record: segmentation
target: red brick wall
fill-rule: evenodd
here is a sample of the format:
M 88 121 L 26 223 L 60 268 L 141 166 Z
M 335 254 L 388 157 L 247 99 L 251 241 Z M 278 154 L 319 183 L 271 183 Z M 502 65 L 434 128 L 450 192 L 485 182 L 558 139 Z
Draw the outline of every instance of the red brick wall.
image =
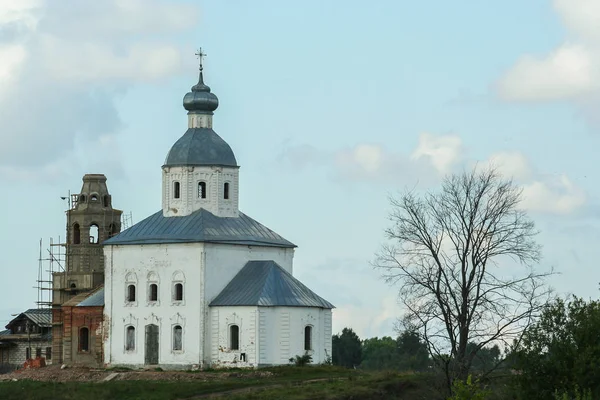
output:
M 64 315 L 63 336 L 64 358 L 64 363 L 94 366 L 102 366 L 103 362 L 103 334 L 102 330 L 103 312 L 103 306 L 89 307 L 68 307 L 63 306 L 62 308 Z M 80 329 L 84 327 L 88 328 L 89 332 L 89 351 L 80 351 L 79 342 L 79 337 Z

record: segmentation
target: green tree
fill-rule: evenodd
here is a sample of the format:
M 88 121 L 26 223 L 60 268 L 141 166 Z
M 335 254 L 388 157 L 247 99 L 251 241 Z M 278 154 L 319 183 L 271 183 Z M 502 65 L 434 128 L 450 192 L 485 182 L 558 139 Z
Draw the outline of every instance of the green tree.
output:
M 569 398 L 574 398 L 580 393 L 592 392 L 592 398 L 600 398 L 600 302 L 596 301 L 587 302 L 575 296 L 569 303 L 559 299 L 547 305 L 538 321 L 527 330 L 520 345 L 513 354 L 514 366 L 519 372 L 517 376 L 524 399 L 551 399 L 557 393 L 568 394 Z
M 385 336 L 381 338 L 376 337 L 367 339 L 362 342 L 363 351 L 362 356 L 361 368 L 375 370 L 397 370 L 399 367 L 399 360 L 397 352 L 397 342 L 391 337 Z
M 441 366 L 446 376 L 447 387 L 450 391 L 454 379 L 466 381 L 474 358 L 481 349 L 498 342 L 510 343 L 514 339 L 519 340 L 524 330 L 533 320 L 549 297 L 544 279 L 551 273 L 539 273 L 533 268 L 540 258 L 540 247 L 535 240 L 537 232 L 534 225 L 520 205 L 522 190 L 511 181 L 503 179 L 496 171 L 490 169 L 482 171 L 475 170 L 445 177 L 440 190 L 427 193 L 421 196 L 408 192 L 390 200 L 392 208 L 390 216 L 392 224 L 385 232 L 389 242 L 378 254 L 373 266 L 383 269 L 387 282 L 398 285 L 400 298 L 407 311 L 403 322 L 407 329 L 416 331 L 426 342 L 432 358 L 443 361 Z M 508 273 L 500 267 L 507 259 L 517 260 L 523 267 L 520 273 Z M 470 353 L 466 350 L 470 341 L 476 345 Z M 450 358 L 441 357 L 449 353 Z
M 403 370 L 422 371 L 427 369 L 431 364 L 426 343 L 422 341 L 418 333 L 413 331 L 403 331 L 396 340 L 397 344 L 397 356 L 399 360 L 399 369 Z
M 332 337 L 332 360 L 333 364 L 343 366 L 349 368 L 353 368 L 357 366 L 361 363 L 362 355 L 362 350 L 361 341 L 357 334 L 350 328 L 344 328 L 340 334 L 337 334 Z

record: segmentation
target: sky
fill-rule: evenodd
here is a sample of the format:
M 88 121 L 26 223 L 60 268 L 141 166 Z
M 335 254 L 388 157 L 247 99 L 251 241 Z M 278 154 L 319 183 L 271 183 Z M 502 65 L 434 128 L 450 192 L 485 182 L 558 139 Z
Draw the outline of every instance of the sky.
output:
M 593 0 L 510 0 L 491 2 L 420 0 L 336 1 L 218 0 L 111 0 L 99 1 L 4 0 L 0 2 L 0 206 L 0 325 L 6 324 L 13 314 L 35 306 L 40 246 L 45 254 L 50 239 L 64 238 L 66 202 L 60 197 L 79 192 L 84 173 L 105 173 L 114 204 L 138 222 L 161 208 L 161 166 L 171 145 L 187 130 L 187 118 L 181 99 L 197 81 L 197 47 L 205 50 L 205 81 L 221 101 L 214 117 L 214 130 L 231 145 L 240 166 L 240 209 L 297 245 L 293 274 L 318 294 L 334 304 L 333 331 L 351 326 L 361 338 L 395 334 L 395 322 L 402 313 L 394 287 L 386 284 L 371 264 L 385 239 L 390 209 L 388 198 L 409 189 L 435 190 L 444 176 L 477 166 L 493 165 L 523 188 L 523 206 L 536 223 L 543 252 L 540 269 L 555 268 L 560 274 L 549 279 L 558 294 L 597 298 L 600 280 L 600 197 L 598 157 L 600 142 L 600 2 Z

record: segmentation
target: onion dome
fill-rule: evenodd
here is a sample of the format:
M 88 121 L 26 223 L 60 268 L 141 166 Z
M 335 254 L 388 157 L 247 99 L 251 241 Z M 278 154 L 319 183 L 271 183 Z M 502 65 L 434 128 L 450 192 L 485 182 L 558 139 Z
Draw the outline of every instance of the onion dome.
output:
M 196 54 L 201 58 L 200 66 L 199 79 L 198 83 L 191 88 L 191 91 L 186 94 L 183 99 L 183 106 L 187 111 L 195 113 L 207 113 L 212 114 L 212 112 L 218 108 L 218 97 L 210 92 L 210 87 L 204 84 L 203 77 L 202 57 L 205 55 L 200 51 Z

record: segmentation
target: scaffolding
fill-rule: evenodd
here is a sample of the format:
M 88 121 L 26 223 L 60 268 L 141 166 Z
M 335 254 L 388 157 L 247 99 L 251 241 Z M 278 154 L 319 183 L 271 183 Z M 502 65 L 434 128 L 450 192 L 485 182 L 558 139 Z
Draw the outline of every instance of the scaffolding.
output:
M 127 229 L 133 225 L 132 213 L 131 211 L 128 213 L 124 213 L 122 214 L 121 231 L 123 231 Z
M 49 239 L 48 247 L 44 250 L 43 240 L 40 238 L 39 245 L 38 274 L 35 287 L 37 290 L 37 299 L 36 303 L 38 308 L 52 308 L 53 274 L 57 272 L 64 272 L 66 269 L 66 243 L 61 242 L 60 235 L 56 243 L 53 238 Z

